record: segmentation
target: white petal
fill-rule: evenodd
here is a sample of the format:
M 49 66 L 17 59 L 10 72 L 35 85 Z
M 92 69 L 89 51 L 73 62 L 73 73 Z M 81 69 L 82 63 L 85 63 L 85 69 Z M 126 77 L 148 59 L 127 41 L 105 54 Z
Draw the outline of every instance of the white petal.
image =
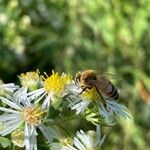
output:
M 48 106 L 49 108 L 51 98 L 51 94 L 48 94 L 41 107 L 43 109 L 47 108 Z
M 52 140 L 52 138 L 48 128 L 43 124 L 40 124 L 38 127 L 41 131 L 44 136 L 48 141 L 50 143 Z
M 86 149 L 80 141 L 75 137 L 74 138 L 74 143 L 75 147 L 76 147 L 80 150 L 86 150 Z
M 15 118 L 19 118 L 20 116 L 20 114 L 12 113 L 14 114 L 6 114 L 0 115 L 0 122 L 2 122 L 15 119 Z
M 93 140 L 89 137 L 91 136 L 86 135 L 82 130 L 78 133 L 77 134 L 77 135 L 80 140 L 81 142 L 82 140 L 82 144 L 83 143 L 85 147 L 90 148 L 92 148 L 93 144 Z
M 101 146 L 103 144 L 106 137 L 106 135 L 104 135 L 102 139 L 100 141 L 99 145 Z
M 14 110 L 2 107 L 0 107 L 0 110 L 5 112 L 18 114 L 19 112 Z
M 105 101 L 108 103 L 106 103 L 108 108 L 113 111 L 114 111 L 115 114 L 119 116 L 121 116 L 126 118 L 128 118 L 126 117 L 131 118 L 130 114 L 128 113 L 130 112 L 128 112 L 126 107 L 122 105 L 117 103 L 118 102 L 110 101 Z
M 25 145 L 25 149 L 28 150 L 30 150 L 30 140 L 29 131 L 30 133 L 29 128 L 30 128 L 28 124 L 26 122 L 25 127 L 25 131 L 24 129 L 25 136 L 25 140 L 24 141 Z
M 21 110 L 21 109 L 16 103 L 9 100 L 3 97 L 0 97 L 1 100 L 6 104 L 15 109 Z
M 42 89 L 38 89 L 28 93 L 27 95 L 32 99 L 35 99 L 36 98 L 45 92 L 44 88 L 40 88 Z
M 14 91 L 15 90 L 19 88 L 19 86 L 18 86 L 13 83 L 8 83 L 10 84 L 4 84 L 0 85 L 0 88 L 3 88 L 7 91 L 13 93 Z
M 77 112 L 75 113 L 78 114 L 82 112 L 87 108 L 90 103 L 90 101 L 82 100 L 81 101 L 74 105 L 71 109 L 74 110 L 74 108 Z
M 10 126 L 9 124 L 8 127 L 4 130 L 0 132 L 1 135 L 4 136 L 11 133 L 13 131 L 20 126 L 20 125 L 24 122 L 20 120 L 15 120 L 12 125 L 12 121 Z M 9 123 L 9 122 L 8 121 L 8 123 Z
M 46 94 L 46 92 L 42 94 L 36 101 L 36 98 L 34 104 L 35 102 L 35 104 L 40 102 Z M 32 100 L 33 100 L 33 99 L 32 98 Z
M 71 146 L 65 146 L 61 149 L 64 150 L 79 150 Z
M 81 87 L 74 84 L 66 84 L 65 87 L 65 89 L 75 94 L 78 94 L 82 92 L 82 89 L 80 88 Z
M 27 87 L 24 86 L 22 87 L 16 91 L 13 95 L 13 99 L 18 102 L 21 103 L 25 104 L 24 103 L 26 102 L 27 104 Z

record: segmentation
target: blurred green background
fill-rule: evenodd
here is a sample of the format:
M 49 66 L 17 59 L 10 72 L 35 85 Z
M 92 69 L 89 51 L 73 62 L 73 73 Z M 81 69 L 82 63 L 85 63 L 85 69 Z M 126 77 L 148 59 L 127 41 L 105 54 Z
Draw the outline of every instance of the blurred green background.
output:
M 123 77 L 124 81 L 118 80 L 121 91 L 120 101 L 126 105 L 134 116 L 134 120 L 120 121 L 121 126 L 117 126 L 111 130 L 103 146 L 104 150 L 112 149 L 113 150 L 150 150 L 150 0 L 93 0 L 0 0 L 0 77 L 5 83 L 10 82 L 18 82 L 17 75 L 23 72 L 32 71 L 39 69 L 41 73 L 45 72 L 50 73 L 52 68 L 56 70 L 56 71 L 69 73 L 73 75 L 78 71 L 90 68 L 95 69 L 100 72 L 107 72 L 120 75 Z

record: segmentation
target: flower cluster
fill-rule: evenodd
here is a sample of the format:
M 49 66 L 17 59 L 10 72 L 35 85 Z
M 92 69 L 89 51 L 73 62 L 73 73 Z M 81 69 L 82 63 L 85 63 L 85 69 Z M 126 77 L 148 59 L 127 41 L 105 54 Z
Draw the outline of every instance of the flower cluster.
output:
M 101 126 L 111 126 L 115 124 L 117 118 L 123 117 L 124 118 L 130 118 L 130 115 L 125 106 L 124 106 L 113 100 L 105 100 L 105 104 L 102 103 L 101 97 L 96 91 L 95 87 L 85 90 L 81 95 L 82 88 L 75 83 L 71 76 L 64 73 L 60 74 L 57 72 L 52 71 L 52 73 L 49 77 L 45 72 L 45 75 L 40 75 L 39 71 L 34 72 L 28 72 L 19 76 L 21 87 L 18 86 L 13 83 L 8 84 L 0 83 L 0 98 L 1 102 L 0 109 L 1 113 L 0 118 L 0 135 L 2 136 L 11 135 L 11 142 L 15 145 L 21 147 L 25 147 L 26 150 L 37 150 L 38 146 L 37 142 L 40 138 L 42 141 L 45 136 L 45 142 L 44 146 L 46 149 L 45 145 L 53 150 L 59 150 L 57 149 L 68 150 L 87 150 L 91 149 L 95 150 L 99 148 L 103 144 L 105 137 L 101 135 Z M 77 131 L 80 126 L 74 126 L 75 122 L 79 122 L 83 120 L 90 122 L 96 127 L 96 131 L 91 131 L 84 132 L 83 130 Z M 42 134 L 43 136 L 37 136 Z M 72 139 L 73 135 L 75 137 Z

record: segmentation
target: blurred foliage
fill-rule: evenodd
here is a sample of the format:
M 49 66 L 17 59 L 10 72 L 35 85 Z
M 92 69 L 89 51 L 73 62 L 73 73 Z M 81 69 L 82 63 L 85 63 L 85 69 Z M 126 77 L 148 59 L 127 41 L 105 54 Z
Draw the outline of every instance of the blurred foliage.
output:
M 50 72 L 53 67 L 58 71 L 62 72 L 63 71 L 73 74 L 79 70 L 83 70 L 89 68 L 95 69 L 101 72 L 108 72 L 121 75 L 126 82 L 118 81 L 122 91 L 121 100 L 126 103 L 135 118 L 134 122 L 120 122 L 121 127 L 117 127 L 111 131 L 104 145 L 103 149 L 122 150 L 142 150 L 150 149 L 150 145 L 149 141 L 150 137 L 150 106 L 145 102 L 140 90 L 138 82 L 142 81 L 149 96 L 150 94 L 150 28 L 150 0 L 107 0 L 103 1 L 99 0 L 70 0 L 13 0 L 0 0 L 0 78 L 5 82 L 17 82 L 17 75 L 23 72 L 35 70 L 38 68 L 42 72 Z

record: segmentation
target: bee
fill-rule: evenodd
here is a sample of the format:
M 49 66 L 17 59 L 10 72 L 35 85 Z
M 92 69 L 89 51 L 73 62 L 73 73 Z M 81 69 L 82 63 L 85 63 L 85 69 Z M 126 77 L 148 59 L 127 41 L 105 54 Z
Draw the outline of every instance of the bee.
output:
M 93 70 L 84 70 L 84 71 L 76 73 L 75 78 L 75 83 L 79 85 L 82 89 L 82 90 L 80 94 L 81 94 L 88 89 L 90 89 L 94 87 L 95 87 L 96 90 L 103 100 L 106 99 L 110 99 L 117 100 L 119 96 L 119 94 L 116 88 L 112 82 L 107 79 L 106 75 L 100 74 L 99 74 Z

